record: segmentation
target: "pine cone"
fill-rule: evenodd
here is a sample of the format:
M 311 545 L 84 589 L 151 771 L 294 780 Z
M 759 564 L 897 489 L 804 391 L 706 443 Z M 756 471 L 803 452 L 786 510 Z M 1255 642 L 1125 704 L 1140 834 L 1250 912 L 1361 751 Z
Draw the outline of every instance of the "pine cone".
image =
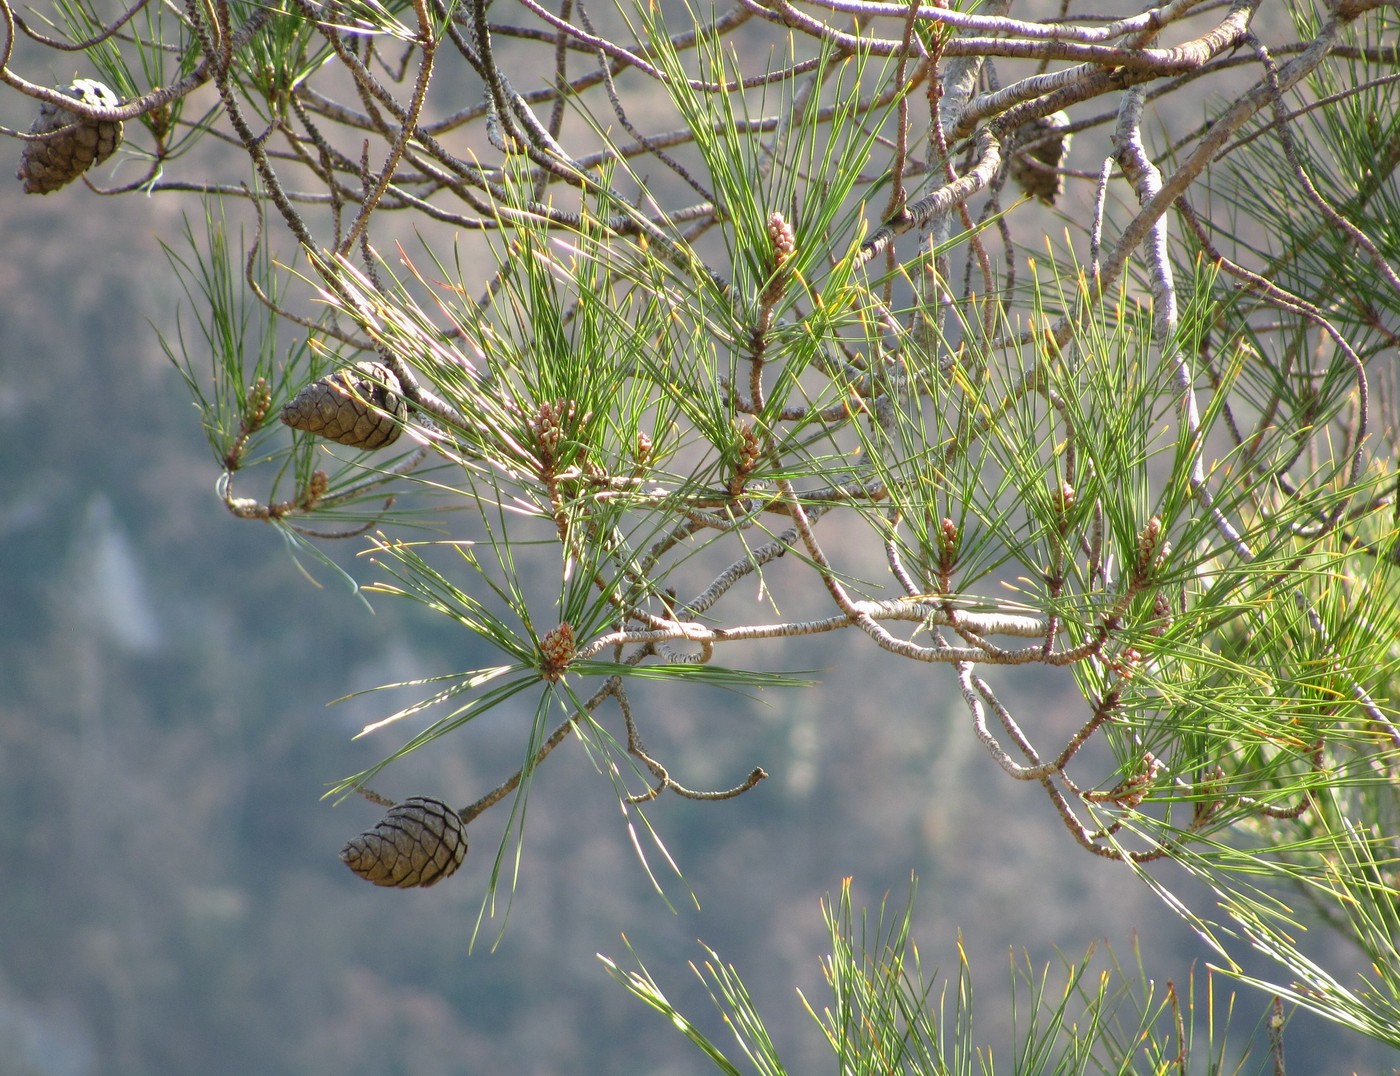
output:
M 46 194 L 59 189 L 80 176 L 89 168 L 106 160 L 121 143 L 124 126 L 121 122 L 89 121 L 60 106 L 44 102 L 29 134 L 45 134 L 67 127 L 65 132 L 50 139 L 25 142 L 17 178 L 23 180 L 25 192 Z M 85 104 L 98 107 L 117 107 L 120 103 L 114 92 L 101 82 L 91 79 L 78 79 L 72 83 L 66 92 Z
M 1013 152 L 1009 164 L 1009 174 L 1027 194 L 1038 198 L 1051 206 L 1064 188 L 1064 175 L 1030 164 L 1032 160 L 1056 170 L 1064 166 L 1072 136 L 1063 132 L 1071 124 L 1066 112 L 1060 111 L 1025 124 L 1019 141 L 1023 144 L 1034 141 L 1039 144 Z
M 287 425 L 339 443 L 366 450 L 375 449 L 391 444 L 398 438 L 408 413 L 407 401 L 402 396 L 398 379 L 383 363 L 361 362 L 338 370 L 308 385 L 282 408 L 281 421 Z
M 443 802 L 427 797 L 412 797 L 392 808 L 374 828 L 349 841 L 339 856 L 355 874 L 377 885 L 402 888 L 431 886 L 455 872 L 464 860 L 468 846 L 466 828 L 458 814 Z

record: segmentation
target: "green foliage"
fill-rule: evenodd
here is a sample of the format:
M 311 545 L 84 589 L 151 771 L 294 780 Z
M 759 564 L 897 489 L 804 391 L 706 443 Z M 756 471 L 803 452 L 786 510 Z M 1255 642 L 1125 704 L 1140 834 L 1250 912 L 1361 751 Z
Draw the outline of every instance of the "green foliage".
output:
M 1248 1047 L 1234 1063 L 1226 1060 L 1234 996 L 1217 997 L 1214 976 L 1207 971 L 1202 992 L 1193 973 L 1182 988 L 1175 983 L 1157 984 L 1147 974 L 1136 951 L 1136 967 L 1124 968 L 1110 950 L 1101 957 L 1092 949 L 1076 961 L 1061 957 L 1058 968 L 1032 966 L 1028 956 L 1012 954 L 1010 967 L 1014 1017 L 1009 1041 L 992 1043 L 976 1025 L 972 970 L 959 944 L 959 969 L 951 983 L 923 970 L 910 932 L 915 886 L 901 914 L 882 904 L 874 923 L 853 908 L 849 878 L 838 896 L 822 902 L 831 948 L 822 965 L 831 1000 L 819 1009 L 802 999 L 834 1058 L 836 1071 L 853 1076 L 900 1073 L 928 1076 L 1006 1072 L 1032 1076 L 1047 1074 L 1205 1072 L 1217 1073 L 1276 1072 L 1282 1063 L 1283 1019 L 1268 1018 L 1268 1050 L 1251 1059 Z M 788 1072 L 737 969 L 708 948 L 703 967 L 690 966 L 707 988 L 750 1071 L 772 1076 Z M 654 977 L 633 953 L 634 971 L 599 956 L 612 978 L 667 1019 L 724 1074 L 746 1072 L 672 1004 Z

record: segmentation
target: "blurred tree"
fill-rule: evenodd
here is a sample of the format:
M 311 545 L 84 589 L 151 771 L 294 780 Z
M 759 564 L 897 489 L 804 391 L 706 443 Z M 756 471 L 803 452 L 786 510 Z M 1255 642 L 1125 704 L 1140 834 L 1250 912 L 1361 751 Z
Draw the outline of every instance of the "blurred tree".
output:
M 385 804 L 386 818 L 342 853 L 353 870 L 382 885 L 431 885 L 460 868 L 475 818 L 510 804 L 482 913 L 513 875 L 530 790 L 556 745 L 578 737 L 614 786 L 653 881 L 677 869 L 643 811 L 657 796 L 734 799 L 768 776 L 745 766 L 707 788 L 643 746 L 655 718 L 634 704 L 641 681 L 746 689 L 804 683 L 763 667 L 817 633 L 858 632 L 884 654 L 930 665 L 930 691 L 951 686 L 965 707 L 966 727 L 1008 779 L 1039 788 L 1073 848 L 1137 873 L 1240 974 L 1241 946 L 1275 959 L 1283 977 L 1257 985 L 1362 1033 L 1400 1047 L 1399 731 L 1390 698 L 1397 663 L 1396 334 L 1400 329 L 1400 120 L 1396 13 L 1385 3 L 1291 4 L 1261 27 L 1256 3 L 1173 2 L 1138 13 L 1011 12 L 1009 3 L 745 0 L 720 12 L 626 2 L 595 13 L 579 0 L 494 11 L 484 0 L 139 3 L 109 22 L 85 0 L 57 0 L 44 25 L 6 8 L 5 84 L 36 101 L 18 178 L 42 194 L 107 167 L 122 182 L 100 193 L 195 193 L 204 211 L 166 251 L 198 320 L 164 345 L 201 409 L 224 504 L 235 517 L 268 523 L 315 557 L 326 540 L 366 536 L 376 592 L 422 602 L 497 651 L 493 663 L 423 681 L 428 694 L 365 728 L 435 715 L 381 762 L 339 784 Z M 818 1018 L 844 1071 L 961 1067 L 970 1039 L 940 1033 L 906 961 L 907 925 L 861 933 L 844 892 L 828 908 L 835 1007 Z M 1184 1003 L 1124 987 L 1142 1025 L 1126 1034 L 1091 989 L 1079 1018 L 1031 977 L 1038 1021 L 1021 1031 L 1026 1072 L 1111 1062 L 1188 1065 Z M 369 788 L 382 769 L 520 696 L 535 712 L 500 786 L 460 810 L 423 796 L 395 803 Z M 1071 678 L 1084 703 L 1079 727 L 1058 737 L 1004 689 L 1012 668 Z M 709 973 L 755 1066 L 781 1068 L 741 984 L 716 960 Z M 1353 985 L 1298 940 L 1302 909 L 1360 948 L 1370 972 Z M 82 51 L 99 74 L 53 90 L 22 77 L 16 65 L 42 50 Z M 1156 860 L 1181 864 L 1214 895 L 1191 904 L 1149 870 Z M 667 1002 L 647 972 L 615 974 L 731 1067 Z M 923 696 L 883 699 L 902 718 L 928 709 Z M 1266 1021 L 1276 1068 L 1282 1068 L 1280 1007 Z M 1086 963 L 1068 966 L 1065 999 L 1083 987 Z

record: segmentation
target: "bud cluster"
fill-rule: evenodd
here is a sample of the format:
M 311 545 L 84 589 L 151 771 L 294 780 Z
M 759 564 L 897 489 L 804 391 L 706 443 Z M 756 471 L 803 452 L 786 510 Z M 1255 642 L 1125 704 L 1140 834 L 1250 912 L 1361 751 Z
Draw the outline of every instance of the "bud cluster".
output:
M 547 474 L 554 472 L 558 462 L 559 447 L 564 438 L 566 424 L 572 423 L 576 413 L 576 404 L 572 401 L 562 399 L 555 401 L 547 401 L 540 404 L 534 416 L 526 420 L 538 451 L 542 471 Z
M 272 396 L 269 384 L 265 377 L 258 377 L 250 387 L 247 400 L 248 411 L 246 421 L 246 427 L 251 430 L 259 427 L 266 418 L 271 406 Z
M 1077 493 L 1074 487 L 1067 481 L 1063 481 L 1059 489 L 1051 492 L 1052 504 L 1057 514 L 1066 515 L 1072 510 L 1077 502 Z
M 329 490 L 329 475 L 323 470 L 317 469 L 312 472 L 303 495 L 301 507 L 307 509 L 315 507 Z
M 556 628 L 546 634 L 540 643 L 541 670 L 545 678 L 551 682 L 558 682 L 576 652 L 576 644 L 572 625 L 565 620 Z
M 1134 569 L 1134 584 L 1138 586 L 1145 585 L 1149 580 L 1152 571 L 1156 566 L 1165 550 L 1162 540 L 1163 526 L 1161 519 L 1153 515 L 1139 534 L 1136 563 Z
M 767 228 L 773 251 L 775 268 L 781 268 L 795 252 L 796 246 L 794 229 L 781 212 L 774 211 L 770 216 L 767 223 Z
M 937 529 L 936 534 L 939 556 L 938 571 L 941 589 L 945 591 L 951 589 L 951 575 L 956 565 L 960 546 L 960 533 L 957 525 L 950 517 L 943 517 Z
M 1165 770 L 1165 765 L 1150 752 L 1144 752 L 1141 761 L 1141 767 L 1128 779 L 1120 783 L 1108 794 L 1107 799 L 1122 808 L 1135 808 L 1141 804 L 1146 797 L 1151 787 Z
M 742 425 L 738 432 L 740 441 L 737 461 L 729 489 L 730 495 L 735 498 L 741 497 L 749 478 L 757 468 L 762 451 L 761 440 L 750 425 Z

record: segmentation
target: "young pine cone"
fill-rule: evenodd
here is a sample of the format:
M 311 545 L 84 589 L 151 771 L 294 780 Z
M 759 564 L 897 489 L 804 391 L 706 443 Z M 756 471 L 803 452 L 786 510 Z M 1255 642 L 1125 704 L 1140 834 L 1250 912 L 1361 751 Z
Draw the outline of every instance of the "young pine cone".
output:
M 60 106 L 43 101 L 38 116 L 29 133 L 33 135 L 47 134 L 67 127 L 66 131 L 52 138 L 25 142 L 17 178 L 23 180 L 25 192 L 46 194 L 59 189 L 78 177 L 95 164 L 100 164 L 113 154 L 122 140 L 124 125 L 120 122 L 90 121 Z M 117 107 L 120 103 L 113 91 L 101 82 L 91 79 L 78 79 L 72 83 L 66 92 L 83 103 L 97 107 Z
M 464 860 L 468 846 L 466 828 L 458 814 L 443 802 L 427 797 L 412 797 L 392 808 L 374 828 L 349 841 L 339 855 L 353 872 L 378 886 L 399 887 L 428 887 L 455 872 Z
M 367 450 L 380 448 L 395 442 L 408 415 L 408 404 L 401 394 L 399 381 L 388 367 L 379 362 L 361 362 L 338 370 L 306 386 L 281 411 L 281 421 L 287 425 L 345 445 Z
M 1072 137 L 1064 131 L 1071 124 L 1068 115 L 1060 111 L 1025 124 L 1019 141 L 1023 144 L 1034 142 L 1038 144 L 1014 151 L 1009 163 L 1009 174 L 1027 194 L 1038 198 L 1046 204 L 1052 205 L 1064 187 L 1064 175 L 1052 170 L 1063 167 Z M 1031 161 L 1047 167 L 1041 168 Z

